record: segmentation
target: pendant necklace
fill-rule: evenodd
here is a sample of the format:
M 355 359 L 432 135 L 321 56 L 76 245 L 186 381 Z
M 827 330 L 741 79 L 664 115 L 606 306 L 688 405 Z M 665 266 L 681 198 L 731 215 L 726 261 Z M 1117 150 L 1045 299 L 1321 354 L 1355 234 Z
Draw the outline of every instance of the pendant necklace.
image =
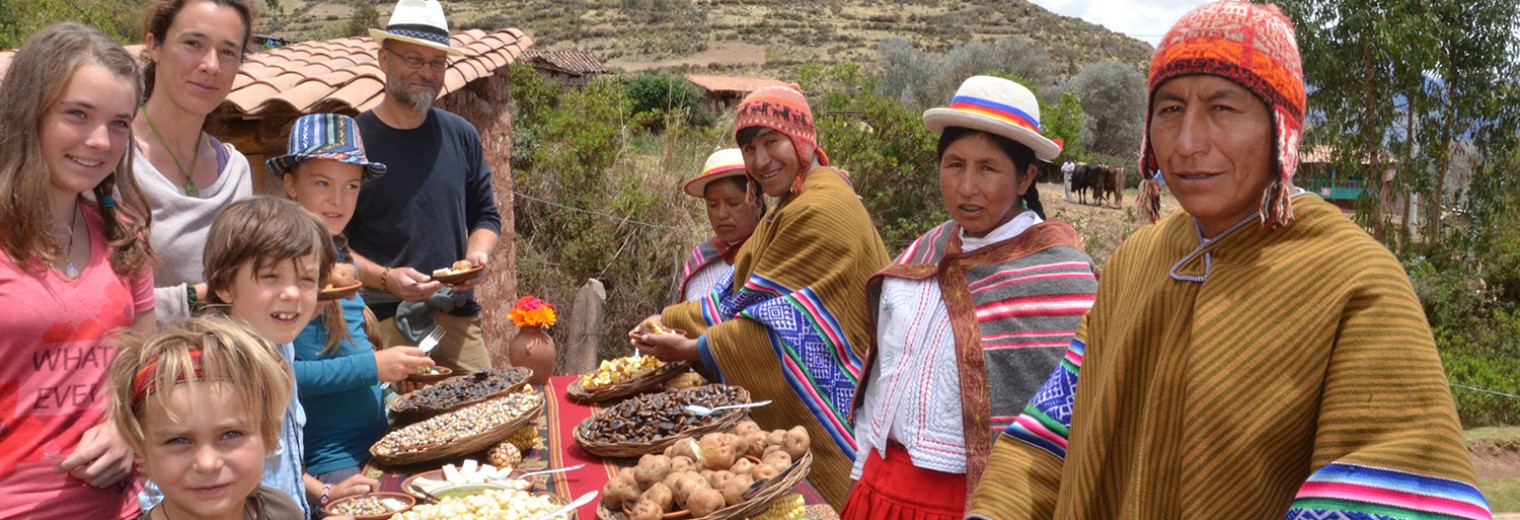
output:
M 75 233 L 75 229 L 79 212 L 76 200 L 76 206 L 75 210 L 72 214 L 69 234 L 68 247 L 64 252 L 65 264 L 64 274 L 70 279 L 77 278 L 79 273 L 77 268 L 72 260 L 72 253 Z
M 189 171 L 187 171 L 173 149 L 168 146 L 166 141 L 149 114 L 147 110 L 143 110 L 142 114 L 157 138 L 160 144 L 171 157 L 179 171 L 185 179 L 185 192 L 188 197 L 199 198 L 199 192 L 193 180 L 193 176 L 197 164 L 202 142 L 201 131 L 197 133 L 195 146 Z

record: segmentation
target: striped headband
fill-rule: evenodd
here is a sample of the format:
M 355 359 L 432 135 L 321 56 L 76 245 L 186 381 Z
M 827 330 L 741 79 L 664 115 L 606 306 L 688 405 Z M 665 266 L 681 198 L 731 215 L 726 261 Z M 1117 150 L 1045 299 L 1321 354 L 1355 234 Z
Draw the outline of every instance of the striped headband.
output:
M 1038 119 L 1015 107 L 976 97 L 960 95 L 953 98 L 949 106 L 950 109 L 968 111 L 997 119 L 1035 132 L 1040 133 L 1040 125 Z
M 138 370 L 133 380 L 131 396 L 131 402 L 133 409 L 138 409 L 144 402 L 148 394 L 157 392 L 155 381 L 158 373 L 160 355 L 154 354 L 142 368 Z M 203 350 L 189 350 L 191 365 L 194 369 L 194 376 L 196 380 L 204 379 L 204 370 L 202 362 Z M 175 382 L 186 382 L 183 373 Z

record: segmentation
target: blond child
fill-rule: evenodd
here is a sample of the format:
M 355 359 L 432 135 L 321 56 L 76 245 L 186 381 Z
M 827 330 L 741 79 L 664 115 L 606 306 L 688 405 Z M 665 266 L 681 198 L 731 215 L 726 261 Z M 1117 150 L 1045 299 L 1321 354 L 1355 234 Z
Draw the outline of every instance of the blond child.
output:
M 280 426 L 291 391 L 292 374 L 270 342 L 240 325 L 223 318 L 189 318 L 146 340 L 132 337 L 123 341 L 109 372 L 112 421 L 141 460 L 144 471 L 163 493 L 163 500 L 145 514 L 144 520 L 166 520 L 170 518 L 225 519 L 285 519 L 302 517 L 303 511 L 289 495 L 260 484 L 265 458 L 279 445 Z
M 420 367 L 434 364 L 417 347 L 396 347 L 377 351 L 372 341 L 378 340 L 365 325 L 365 303 L 361 296 L 319 303 L 320 317 L 306 325 L 294 342 L 295 358 L 294 369 L 302 408 L 312 411 L 304 428 L 306 470 L 326 485 L 339 483 L 360 472 L 369 458 L 369 448 L 389 430 L 380 385 L 381 381 L 400 382 Z M 321 218 L 338 254 L 331 286 L 357 285 L 357 268 L 341 234 L 352 217 L 362 184 L 385 173 L 385 165 L 368 161 L 355 121 L 345 115 L 324 113 L 301 116 L 292 126 L 287 154 L 269 159 L 265 167 L 283 183 L 287 196 Z M 340 269 L 352 274 L 339 277 Z

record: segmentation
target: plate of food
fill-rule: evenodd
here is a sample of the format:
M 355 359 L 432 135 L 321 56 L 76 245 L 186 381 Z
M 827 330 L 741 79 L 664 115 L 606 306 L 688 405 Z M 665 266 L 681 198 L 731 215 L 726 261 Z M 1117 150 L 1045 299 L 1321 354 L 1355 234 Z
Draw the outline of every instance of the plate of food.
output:
M 485 450 L 506 439 L 514 432 L 536 420 L 545 405 L 543 394 L 535 391 L 516 393 L 475 404 L 393 430 L 369 448 L 373 459 L 378 465 L 399 466 L 454 458 Z
M 531 482 L 512 478 L 517 473 L 510 467 L 500 467 L 466 458 L 460 465 L 448 464 L 440 469 L 427 471 L 415 474 L 404 480 L 400 486 L 403 491 L 419 499 L 428 499 L 424 492 L 440 499 L 444 498 L 439 492 L 447 489 L 473 485 L 487 487 L 493 486 L 521 490 L 529 490 L 532 486 Z
M 617 358 L 603 361 L 595 372 L 579 377 L 567 387 L 567 396 L 579 402 L 602 402 L 637 394 L 654 387 L 688 371 L 693 366 L 691 362 L 664 363 L 651 356 Z
M 435 270 L 432 273 L 432 279 L 445 284 L 456 284 L 464 282 L 478 276 L 484 269 L 485 265 L 476 266 L 467 260 L 459 260 L 449 267 Z
M 527 380 L 532 374 L 532 370 L 522 367 L 494 368 L 471 374 L 446 379 L 425 388 L 408 393 L 390 401 L 387 406 L 398 423 L 411 423 L 486 400 L 516 392 L 527 386 Z
M 407 379 L 409 381 L 420 383 L 434 383 L 452 377 L 453 373 L 452 369 L 442 366 L 420 366 L 415 372 L 408 374 Z
M 357 272 L 353 264 L 343 263 L 338 263 L 333 266 L 328 278 L 328 282 L 319 292 L 318 299 L 322 301 L 341 299 L 350 297 L 357 293 L 362 286 L 357 276 Z
M 708 414 L 698 414 L 686 409 L 687 405 L 695 404 L 712 408 L 720 406 L 750 403 L 749 392 L 741 387 L 715 384 L 687 390 L 638 395 L 596 412 L 578 424 L 571 433 L 583 451 L 603 457 L 638 457 L 645 454 L 656 454 L 684 439 L 730 428 L 748 415 L 747 409 L 728 408 Z
M 377 492 L 341 498 L 327 504 L 324 509 L 328 516 L 350 515 L 357 520 L 379 520 L 390 519 L 393 515 L 409 511 L 416 503 L 416 499 L 409 495 L 391 492 Z

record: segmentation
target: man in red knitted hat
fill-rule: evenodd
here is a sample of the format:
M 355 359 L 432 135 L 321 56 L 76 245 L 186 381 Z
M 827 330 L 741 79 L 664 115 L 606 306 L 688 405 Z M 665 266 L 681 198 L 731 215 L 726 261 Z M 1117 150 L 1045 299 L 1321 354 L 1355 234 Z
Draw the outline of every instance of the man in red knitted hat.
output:
M 1150 67 L 1148 114 L 1140 171 L 1160 171 L 1184 210 L 1136 232 L 1107 260 L 1094 305 L 1079 327 L 1065 359 L 997 442 L 970 507 L 970 517 L 1004 519 L 1222 518 L 1287 519 L 1490 518 L 1486 502 L 1478 489 L 1430 329 L 1404 270 L 1386 249 L 1326 201 L 1292 186 L 1306 101 L 1301 64 L 1290 21 L 1273 6 L 1229 0 L 1202 6 L 1183 17 L 1162 40 Z
M 808 479 L 834 507 L 841 507 L 848 492 L 856 445 L 848 415 L 862 369 L 871 315 L 865 299 L 867 279 L 891 260 L 865 209 L 843 171 L 828 166 L 828 157 L 819 149 L 811 111 L 804 96 L 794 85 L 759 88 L 741 103 L 736 120 L 736 139 L 748 173 L 777 204 L 769 210 L 736 256 L 731 277 L 720 281 L 713 292 L 701 300 L 670 306 L 629 333 L 631 341 L 644 352 L 666 361 L 696 361 L 711 379 L 748 388 L 754 400 L 771 400 L 773 404 L 750 411 L 752 416 L 764 429 L 806 427 L 815 459 Z M 647 334 L 655 323 L 690 334 Z

